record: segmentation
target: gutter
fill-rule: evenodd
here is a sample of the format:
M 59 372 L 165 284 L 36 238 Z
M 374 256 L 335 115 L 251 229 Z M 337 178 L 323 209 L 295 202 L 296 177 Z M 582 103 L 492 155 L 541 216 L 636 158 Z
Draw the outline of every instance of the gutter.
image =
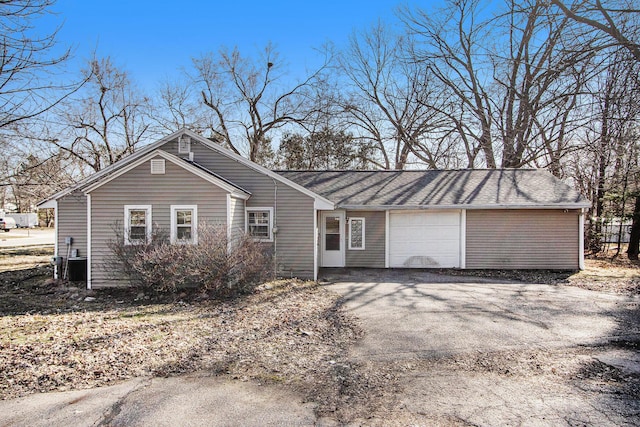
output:
M 384 211 L 389 210 L 450 210 L 454 209 L 477 210 L 506 210 L 529 209 L 543 209 L 547 210 L 568 209 L 579 209 L 588 208 L 592 205 L 589 203 L 573 203 L 571 204 L 498 204 L 474 205 L 453 204 L 449 205 L 363 205 L 337 204 L 336 208 L 351 210 Z

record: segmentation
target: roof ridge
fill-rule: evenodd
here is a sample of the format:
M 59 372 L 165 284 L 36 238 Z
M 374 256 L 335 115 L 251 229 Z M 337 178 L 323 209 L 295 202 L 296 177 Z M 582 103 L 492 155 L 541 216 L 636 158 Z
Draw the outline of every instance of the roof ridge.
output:
M 488 171 L 492 172 L 509 171 L 548 171 L 544 168 L 457 168 L 453 169 L 437 169 L 399 170 L 384 169 L 372 170 L 344 169 L 273 169 L 272 171 L 276 173 L 299 172 L 314 172 L 321 173 L 319 172 L 352 173 L 400 173 L 409 172 L 413 173 L 436 172 L 461 172 Z

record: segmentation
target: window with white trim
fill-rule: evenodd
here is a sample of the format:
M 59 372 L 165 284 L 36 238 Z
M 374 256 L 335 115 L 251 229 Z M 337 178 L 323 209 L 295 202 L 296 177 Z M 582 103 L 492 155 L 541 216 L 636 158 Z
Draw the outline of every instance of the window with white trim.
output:
M 151 205 L 124 205 L 125 229 L 125 244 L 139 244 L 148 242 L 151 237 L 151 233 L 152 229 L 151 224 L 151 215 L 152 209 Z
M 365 218 L 361 217 L 355 217 L 353 218 L 349 218 L 348 222 L 349 228 L 349 235 L 348 242 L 349 250 L 365 250 Z
M 197 205 L 171 205 L 171 229 L 170 238 L 172 243 L 197 244 Z
M 268 242 L 273 241 L 272 230 L 273 212 L 273 208 L 246 208 L 246 229 L 248 234 L 258 241 L 263 241 Z

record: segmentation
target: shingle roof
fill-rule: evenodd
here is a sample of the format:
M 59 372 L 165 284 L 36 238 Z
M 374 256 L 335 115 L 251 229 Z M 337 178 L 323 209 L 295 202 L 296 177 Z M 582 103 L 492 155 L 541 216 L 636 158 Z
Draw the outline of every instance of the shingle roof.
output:
M 208 174 L 232 186 L 249 195 L 253 194 L 252 193 L 240 186 L 218 174 L 203 166 L 199 164 L 194 161 L 186 159 L 181 159 L 185 162 L 190 164 Z
M 363 207 L 370 208 L 396 207 L 401 208 L 423 207 L 512 208 L 525 207 L 554 208 L 574 208 L 589 207 L 589 202 L 575 190 L 545 170 L 531 169 L 509 169 L 487 170 L 476 170 L 383 171 L 277 171 L 284 177 L 332 201 L 340 207 L 347 208 Z

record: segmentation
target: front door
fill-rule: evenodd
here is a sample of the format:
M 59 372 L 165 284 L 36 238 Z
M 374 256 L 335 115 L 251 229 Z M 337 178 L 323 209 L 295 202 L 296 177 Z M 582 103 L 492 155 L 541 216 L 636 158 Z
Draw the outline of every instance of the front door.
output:
M 327 211 L 321 213 L 321 267 L 344 267 L 344 249 L 345 243 L 344 239 L 345 219 L 345 211 Z

